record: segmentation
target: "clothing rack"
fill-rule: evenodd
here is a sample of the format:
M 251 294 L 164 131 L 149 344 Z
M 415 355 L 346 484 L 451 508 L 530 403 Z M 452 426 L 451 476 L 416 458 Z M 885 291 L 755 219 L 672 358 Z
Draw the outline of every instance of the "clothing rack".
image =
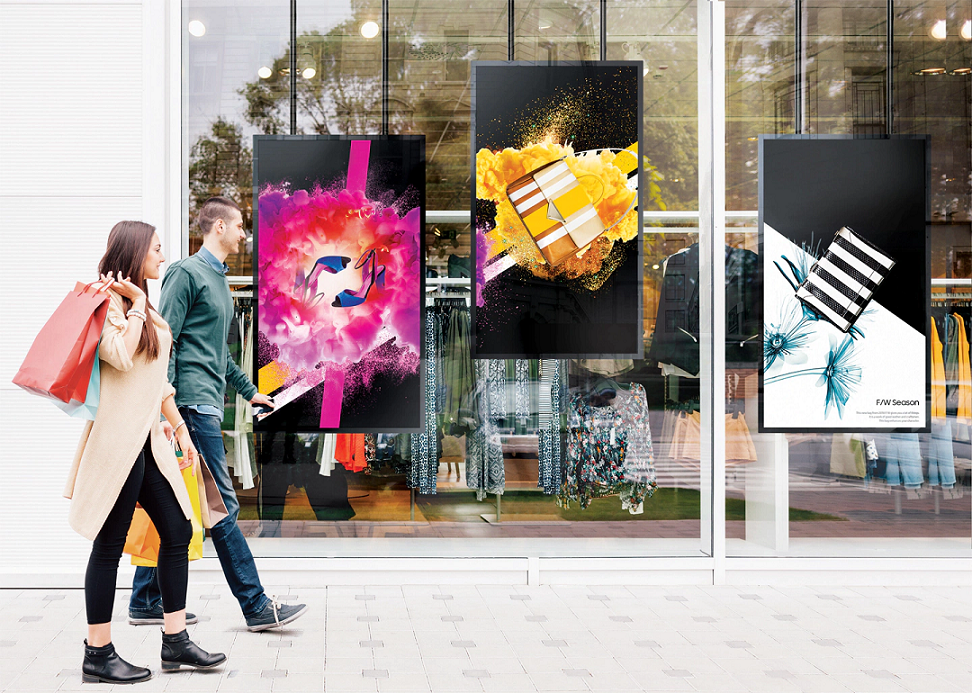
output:
M 426 307 L 434 306 L 438 298 L 461 298 L 468 308 L 471 304 L 471 285 L 472 279 L 468 278 L 438 277 L 426 278 Z

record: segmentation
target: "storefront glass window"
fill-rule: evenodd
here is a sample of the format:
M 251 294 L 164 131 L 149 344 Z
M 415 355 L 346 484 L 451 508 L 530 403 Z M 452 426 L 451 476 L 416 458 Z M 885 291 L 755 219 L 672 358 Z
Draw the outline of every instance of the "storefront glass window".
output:
M 930 371 L 931 432 L 832 431 L 812 430 L 758 434 L 758 361 L 742 371 L 727 366 L 727 412 L 742 409 L 753 436 L 747 455 L 729 415 L 726 422 L 727 546 L 728 555 L 945 555 L 967 549 L 972 524 L 969 511 L 970 466 L 968 414 L 962 404 L 961 349 L 967 345 L 970 290 L 970 263 L 963 263 L 971 236 L 969 220 L 970 80 L 961 67 L 970 64 L 970 42 L 960 35 L 966 11 L 959 4 L 893 4 L 892 109 L 888 108 L 888 5 L 804 2 L 802 15 L 786 33 L 797 42 L 796 70 L 791 56 L 777 83 L 797 83 L 795 100 L 792 91 L 784 103 L 797 105 L 797 112 L 776 109 L 777 117 L 758 127 L 758 134 L 790 134 L 881 138 L 887 135 L 930 135 L 925 163 L 929 170 L 928 213 L 921 212 L 909 229 L 917 238 L 916 255 L 898 262 L 895 271 L 910 273 L 890 280 L 899 285 L 920 278 L 911 297 L 930 291 L 930 306 L 919 305 L 935 322 Z M 757 252 L 758 137 L 734 115 L 759 103 L 762 89 L 748 89 L 752 98 L 733 99 L 743 74 L 737 68 L 745 62 L 732 46 L 760 43 L 753 37 L 728 37 L 727 206 L 741 211 L 728 214 L 727 243 Z M 813 346 L 820 324 L 763 314 L 764 334 L 772 336 L 761 354 L 768 384 L 817 377 L 820 388 L 834 388 L 831 371 L 814 361 Z M 911 328 L 903 325 L 901 341 L 884 345 L 900 359 L 899 374 L 876 385 L 866 379 L 876 362 L 833 361 L 839 377 L 847 376 L 847 410 L 841 415 L 838 396 L 826 400 L 830 411 L 820 424 L 839 426 L 842 415 L 885 406 L 880 394 L 864 403 L 856 393 L 894 389 L 903 369 L 920 373 L 925 367 L 920 336 L 929 326 L 921 317 L 918 352 L 909 353 L 904 336 Z M 801 195 L 808 200 L 829 190 L 816 204 L 821 208 L 841 207 L 850 216 L 869 202 L 828 186 L 843 166 L 837 149 L 818 185 L 809 181 Z M 766 292 L 781 271 L 795 286 L 805 275 L 801 262 L 770 264 L 773 245 L 765 235 L 760 275 Z M 851 352 L 871 347 L 884 309 L 871 306 L 845 338 Z M 815 228 L 806 242 L 785 252 L 812 261 L 825 255 L 837 228 Z M 729 3 L 726 30 L 742 26 L 738 20 L 753 14 L 752 3 Z M 764 199 L 764 224 L 803 226 L 801 221 L 769 209 Z M 910 172 L 900 168 L 887 180 L 906 189 Z M 929 236 L 930 278 L 923 266 L 923 229 Z M 813 139 L 805 141 L 830 146 L 851 140 Z M 880 237 L 881 230 L 868 229 L 868 219 L 861 219 L 861 229 Z M 745 517 L 733 519 L 727 509 L 737 505 Z M 726 262 L 727 288 L 735 276 Z M 874 301 L 890 300 L 887 288 Z M 936 362 L 942 367 L 940 382 L 935 375 Z M 799 410 L 796 394 L 788 406 Z M 742 166 L 734 157 L 747 152 Z
M 760 432 L 760 367 L 766 357 L 760 334 L 768 322 L 759 301 L 767 254 L 760 244 L 760 136 L 876 137 L 929 135 L 929 310 L 944 341 L 958 340 L 958 314 L 968 327 L 972 269 L 968 151 L 972 145 L 970 12 L 963 2 L 895 3 L 890 21 L 887 2 L 726 0 L 724 55 L 725 103 L 715 107 L 725 124 L 725 171 L 699 171 L 699 40 L 699 5 L 660 0 L 487 2 L 471 6 L 446 0 L 367 0 L 342 8 L 315 0 L 297 2 L 296 90 L 291 94 L 290 3 L 264 2 L 248 7 L 184 0 L 184 127 L 188 220 L 207 196 L 224 193 L 240 201 L 248 224 L 252 208 L 252 134 L 424 134 L 426 139 L 426 305 L 436 342 L 425 376 L 437 397 L 426 413 L 432 434 L 372 434 L 350 438 L 284 430 L 252 436 L 242 402 L 229 393 L 224 430 L 248 533 L 261 536 L 328 536 L 624 538 L 627 552 L 708 555 L 711 537 L 725 531 L 728 555 L 824 555 L 859 549 L 917 556 L 961 550 L 972 535 L 969 428 L 959 405 L 963 371 L 942 346 L 946 411 L 932 433 L 907 434 L 922 481 L 895 486 L 887 467 L 900 443 L 870 432 Z M 640 60 L 643 80 L 642 183 L 637 198 L 644 218 L 641 295 L 644 359 L 467 359 L 473 392 L 488 393 L 488 407 L 460 425 L 464 403 L 448 395 L 466 386 L 449 359 L 469 352 L 470 253 L 472 62 L 509 59 L 534 62 Z M 700 235 L 699 198 L 707 178 L 725 184 L 725 372 L 701 373 L 709 323 L 701 324 L 712 289 L 701 285 L 708 229 Z M 654 479 L 649 492 L 597 475 L 624 460 L 586 448 L 602 414 L 618 403 L 599 399 L 608 393 L 644 393 L 645 413 L 623 439 L 652 441 Z M 704 387 L 709 375 L 724 381 L 725 419 L 717 424 L 724 439 L 726 498 L 712 497 Z M 242 321 L 229 339 L 243 365 L 252 344 L 253 285 L 249 251 L 231 259 L 235 301 Z M 569 477 L 571 459 L 592 484 L 584 494 Z M 725 501 L 726 526 L 708 526 L 713 504 Z M 618 453 L 618 430 L 604 430 L 606 449 Z M 818 255 L 837 230 L 827 228 L 815 239 Z M 203 36 L 188 30 L 190 19 L 206 25 Z M 189 229 L 190 253 L 200 244 L 194 227 Z

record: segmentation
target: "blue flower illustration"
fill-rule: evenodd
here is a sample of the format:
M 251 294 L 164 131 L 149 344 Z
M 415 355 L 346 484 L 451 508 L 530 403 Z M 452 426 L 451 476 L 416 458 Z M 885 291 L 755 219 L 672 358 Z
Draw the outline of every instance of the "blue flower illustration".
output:
M 807 277 L 815 261 L 814 257 L 807 252 L 805 247 L 805 252 L 799 254 L 795 263 L 784 255 L 780 257 L 788 265 L 789 273 L 783 269 L 778 261 L 774 261 L 774 264 L 795 292 Z M 819 321 L 820 317 L 815 311 L 801 301 L 800 305 L 805 320 L 811 322 Z
M 862 368 L 853 362 L 855 344 L 853 338 L 846 335 L 839 344 L 832 340 L 826 366 L 798 370 L 769 377 L 764 380 L 764 386 L 791 378 L 806 375 L 819 375 L 816 385 L 826 387 L 824 415 L 828 417 L 832 409 L 836 409 L 839 417 L 843 418 L 843 409 L 862 380 Z
M 779 359 L 781 363 L 807 345 L 812 332 L 805 313 L 798 311 L 792 300 L 788 300 L 781 308 L 781 319 L 776 323 L 769 323 L 764 326 L 764 369 L 769 370 Z
M 832 341 L 827 363 L 816 385 L 826 385 L 825 417 L 829 416 L 831 409 L 836 408 L 839 418 L 843 418 L 843 410 L 853 392 L 862 380 L 862 368 L 853 362 L 855 344 L 853 338 L 847 335 L 839 344 Z

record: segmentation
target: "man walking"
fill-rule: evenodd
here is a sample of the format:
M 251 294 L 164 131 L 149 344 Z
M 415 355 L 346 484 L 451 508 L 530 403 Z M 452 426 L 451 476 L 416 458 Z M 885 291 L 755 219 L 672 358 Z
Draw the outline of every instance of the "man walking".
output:
M 202 205 L 198 221 L 204 237 L 202 249 L 189 258 L 172 264 L 164 275 L 159 310 L 173 332 L 173 352 L 169 362 L 168 379 L 176 389 L 176 403 L 197 449 L 212 473 L 229 514 L 210 530 L 224 575 L 243 612 L 249 631 L 260 631 L 279 627 L 305 614 L 306 605 L 282 605 L 267 597 L 260 582 L 254 560 L 237 522 L 240 508 L 226 461 L 221 429 L 226 383 L 230 384 L 250 403 L 273 407 L 272 400 L 261 393 L 230 357 L 227 340 L 235 309 L 226 277 L 226 256 L 239 253 L 239 243 L 245 239 L 241 210 L 231 199 L 213 196 Z M 163 612 L 155 568 L 139 567 L 136 571 L 129 608 L 129 621 L 133 624 L 162 624 Z M 187 624 L 199 620 L 187 612 Z

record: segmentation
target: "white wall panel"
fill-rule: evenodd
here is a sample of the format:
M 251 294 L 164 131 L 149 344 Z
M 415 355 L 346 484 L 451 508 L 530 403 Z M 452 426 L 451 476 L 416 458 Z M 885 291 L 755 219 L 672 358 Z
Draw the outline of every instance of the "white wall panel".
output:
M 25 2 L 0 4 L 0 92 L 0 157 L 0 189 L 5 195 L 114 196 L 142 196 L 142 29 L 140 4 L 71 3 L 59 5 Z
M 41 399 L 24 393 L 10 382 L 35 335 L 76 280 L 92 280 L 110 228 L 118 220 L 143 217 L 143 176 L 145 108 L 143 57 L 143 11 L 141 2 L 5 2 L 0 2 L 0 178 L 0 207 L 3 211 L 0 244 L 0 451 L 0 572 L 8 576 L 55 571 L 82 575 L 90 545 L 67 526 L 68 501 L 61 496 L 82 425 Z

